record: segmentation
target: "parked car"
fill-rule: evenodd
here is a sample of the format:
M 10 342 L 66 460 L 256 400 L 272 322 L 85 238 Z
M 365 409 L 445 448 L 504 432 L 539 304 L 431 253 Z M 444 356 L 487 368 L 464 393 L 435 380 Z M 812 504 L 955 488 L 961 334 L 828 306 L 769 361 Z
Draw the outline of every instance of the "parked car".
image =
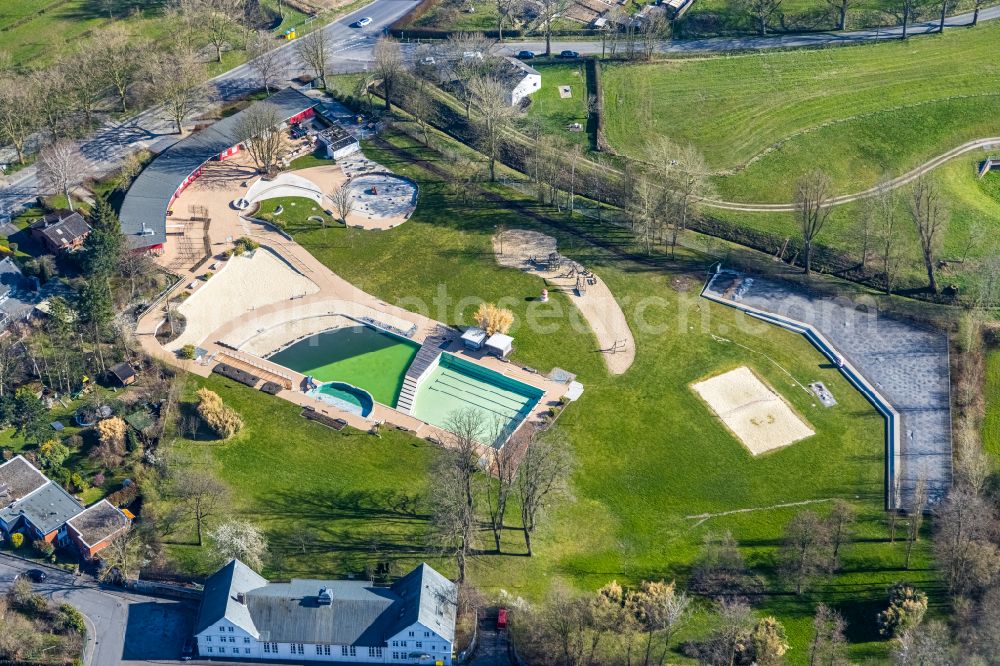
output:
M 560 52 L 559 57 L 564 58 L 579 58 L 579 53 L 575 51 L 571 50 L 564 50 Z
M 359 28 L 366 27 L 372 23 L 372 18 L 367 16 L 359 19 L 351 25 L 354 27 Z
M 434 57 L 430 56 L 425 57 L 420 59 L 418 64 L 429 66 L 435 65 L 436 61 Z
M 522 50 L 517 53 L 517 58 L 523 60 L 527 59 L 531 59 L 535 57 L 535 52 L 528 50 Z
M 30 569 L 25 572 L 25 576 L 32 581 L 37 583 L 42 582 L 47 578 L 47 574 L 43 571 L 39 569 Z
M 186 638 L 186 640 L 181 652 L 181 661 L 191 661 L 194 655 L 196 643 L 193 637 Z

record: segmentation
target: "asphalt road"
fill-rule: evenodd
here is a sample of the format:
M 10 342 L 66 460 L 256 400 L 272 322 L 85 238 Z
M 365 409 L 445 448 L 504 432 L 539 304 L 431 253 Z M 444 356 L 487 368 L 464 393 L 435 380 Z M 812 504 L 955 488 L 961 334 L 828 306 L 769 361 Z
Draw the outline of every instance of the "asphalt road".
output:
M 160 152 L 177 140 L 172 124 L 159 109 L 151 109 L 123 122 L 108 121 L 79 145 L 87 163 L 80 180 L 111 173 L 128 153 L 145 147 Z M 323 27 L 331 37 L 333 57 L 332 71 L 336 73 L 363 71 L 371 67 L 373 44 L 387 26 L 414 6 L 418 0 L 376 0 L 370 4 Z M 841 44 L 853 44 L 900 37 L 901 27 L 878 30 L 761 37 L 717 38 L 662 42 L 657 50 L 663 53 L 698 53 L 808 47 Z M 220 101 L 238 99 L 259 86 L 251 66 L 245 63 L 213 79 L 208 83 L 206 97 L 192 116 L 196 118 Z M 9 177 L 0 177 L 0 218 L 14 214 L 33 201 L 39 193 L 39 182 L 35 167 L 28 167 Z M 582 54 L 601 53 L 601 41 L 560 41 L 553 44 L 554 51 L 574 50 Z M 293 77 L 303 72 L 292 41 L 279 49 L 287 77 Z M 505 54 L 522 50 L 544 51 L 544 43 L 540 41 L 507 42 L 499 49 Z M 932 33 L 938 29 L 935 21 L 910 26 L 909 32 L 913 35 Z M 971 23 L 972 14 L 966 13 L 949 18 L 946 25 L 956 28 Z M 982 9 L 979 21 L 1000 19 L 1000 6 Z M 372 23 L 363 29 L 353 28 L 350 24 L 363 16 L 372 17 Z M 9 161 L 8 151 L 0 151 L 0 162 Z M 405 45 L 405 52 L 410 53 L 413 47 Z
M 42 583 L 34 584 L 35 591 L 59 603 L 69 602 L 85 615 L 88 629 L 88 640 L 86 648 L 86 666 L 116 666 L 120 664 L 159 664 L 178 660 L 185 638 L 191 633 L 196 610 L 192 603 L 168 600 L 101 588 L 85 578 L 52 569 L 44 569 L 49 577 Z M 5 593 L 18 574 L 36 566 L 5 555 L 0 557 L 0 591 Z

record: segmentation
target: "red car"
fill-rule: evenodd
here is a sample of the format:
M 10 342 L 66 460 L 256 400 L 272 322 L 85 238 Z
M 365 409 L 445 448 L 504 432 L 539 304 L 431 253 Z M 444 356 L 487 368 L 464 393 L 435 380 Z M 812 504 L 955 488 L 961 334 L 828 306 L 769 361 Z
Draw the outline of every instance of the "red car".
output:
M 505 608 L 500 608 L 499 610 L 497 624 L 497 629 L 507 629 L 507 612 Z

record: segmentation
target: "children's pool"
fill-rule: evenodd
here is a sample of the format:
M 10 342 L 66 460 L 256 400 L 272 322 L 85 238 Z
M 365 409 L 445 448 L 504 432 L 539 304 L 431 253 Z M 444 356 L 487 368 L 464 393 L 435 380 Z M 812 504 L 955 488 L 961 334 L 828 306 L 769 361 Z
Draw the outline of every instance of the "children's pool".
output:
M 365 390 L 376 402 L 395 408 L 406 371 L 420 347 L 416 343 L 365 325 L 358 324 L 313 335 L 298 341 L 268 357 L 270 361 L 300 373 L 314 377 L 319 383 L 338 382 Z
M 455 414 L 463 410 L 471 410 L 479 417 L 481 444 L 500 446 L 529 414 L 544 394 L 542 390 L 451 354 L 443 353 L 437 366 L 418 386 L 411 414 L 420 420 L 445 429 Z

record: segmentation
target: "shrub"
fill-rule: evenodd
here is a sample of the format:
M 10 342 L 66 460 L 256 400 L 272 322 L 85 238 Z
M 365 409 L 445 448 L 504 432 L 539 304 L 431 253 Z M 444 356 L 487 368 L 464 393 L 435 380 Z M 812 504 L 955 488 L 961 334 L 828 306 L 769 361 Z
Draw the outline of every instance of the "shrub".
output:
M 42 465 L 47 468 L 53 468 L 61 466 L 71 452 L 69 448 L 57 439 L 52 439 L 43 443 L 39 448 L 38 457 Z
M 243 426 L 243 422 L 239 414 L 233 409 L 225 405 L 220 397 L 214 392 L 203 387 L 197 391 L 198 403 L 197 411 L 199 415 L 208 426 L 222 439 L 228 439 L 237 433 Z
M 82 475 L 78 472 L 74 472 L 71 476 L 70 483 L 74 492 L 82 493 L 88 489 L 89 485 Z
M 99 472 L 93 476 L 91 481 L 92 485 L 96 487 L 100 487 L 104 485 L 106 479 L 104 473 Z
M 107 498 L 109 502 L 118 507 L 129 505 L 137 499 L 139 492 L 138 486 L 133 483 L 122 488 L 110 494 Z
M 186 360 L 191 360 L 195 358 L 196 352 L 196 347 L 192 344 L 185 344 L 178 352 L 179 358 Z
M 86 632 L 86 627 L 83 615 L 76 608 L 69 604 L 65 603 L 60 605 L 54 619 L 54 625 L 57 631 L 61 633 L 72 631 L 82 635 Z
M 232 254 L 240 255 L 246 252 L 251 252 L 259 248 L 260 246 L 258 242 L 248 237 L 244 236 L 236 239 Z
M 12 545 L 16 550 L 22 547 L 24 543 L 24 535 L 20 533 L 15 533 L 11 535 L 11 541 Z
M 52 556 L 55 551 L 55 547 L 50 543 L 42 539 L 38 539 L 33 541 L 32 545 L 36 552 L 40 555 L 47 558 Z
M 513 313 L 509 310 L 500 308 L 494 304 L 486 303 L 481 303 L 475 315 L 475 320 L 478 326 L 482 329 L 489 335 L 496 333 L 504 334 L 508 332 L 513 323 Z
M 907 630 L 920 624 L 928 607 L 928 602 L 926 594 L 917 590 L 907 583 L 897 583 L 889 590 L 889 607 L 884 611 L 879 613 L 877 620 L 881 635 L 888 637 L 894 637 L 902 635 Z

